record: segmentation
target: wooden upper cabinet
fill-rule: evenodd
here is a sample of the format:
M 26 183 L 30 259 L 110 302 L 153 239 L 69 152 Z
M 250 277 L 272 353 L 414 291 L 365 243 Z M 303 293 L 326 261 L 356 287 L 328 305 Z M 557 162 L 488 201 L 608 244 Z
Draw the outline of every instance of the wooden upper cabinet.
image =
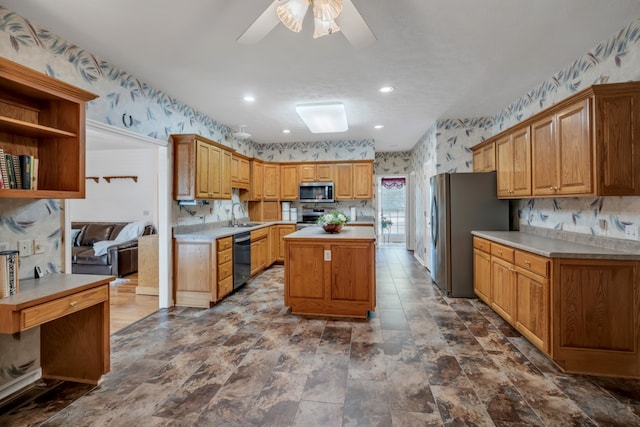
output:
M 316 181 L 316 164 L 300 164 L 298 167 L 298 173 L 300 182 L 311 182 Z
M 230 170 L 231 170 L 232 153 L 230 151 L 222 149 L 221 152 L 221 156 L 220 171 L 219 178 L 221 182 L 221 198 L 226 199 L 231 199 L 232 189 Z
M 175 200 L 214 199 L 231 199 L 231 152 L 222 145 L 196 134 L 175 134 L 171 136 L 173 143 L 174 172 L 173 195 Z
M 592 148 L 589 121 L 589 100 L 585 99 L 552 115 L 544 118 L 532 124 L 532 166 L 533 192 L 534 196 L 549 195 L 575 195 L 592 193 Z
M 250 187 L 250 163 L 249 159 L 239 154 L 233 153 L 231 160 L 231 183 L 233 188 L 238 188 L 248 190 Z
M 353 165 L 350 163 L 342 163 L 334 165 L 335 178 L 334 193 L 334 197 L 336 200 L 343 199 L 353 199 Z
M 298 176 L 298 165 L 294 164 L 280 164 L 280 198 L 283 200 L 296 200 L 298 197 L 298 187 L 299 183 Z
M 508 129 L 494 137 L 496 146 L 496 168 L 498 179 L 498 196 L 504 198 L 532 197 L 607 196 L 640 196 L 640 81 L 592 86 L 541 112 L 517 125 L 518 129 L 531 128 L 531 161 L 530 170 L 531 192 L 526 192 L 526 143 L 524 135 L 516 136 L 517 130 Z M 474 163 L 479 162 L 481 144 L 472 148 Z M 511 145 L 513 138 L 521 144 Z
M 597 195 L 609 196 L 640 195 L 640 84 L 634 83 L 619 84 L 621 90 L 616 91 L 609 85 L 598 86 L 594 100 L 593 107 L 594 113 L 593 135 L 595 139 L 595 168 L 597 172 L 595 182 Z M 604 88 L 612 88 L 611 92 L 604 92 Z
M 473 156 L 473 172 L 488 172 L 496 170 L 495 163 L 495 141 L 486 141 L 472 148 Z
M 353 163 L 353 199 L 373 199 L 373 163 Z
M 497 175 L 498 197 L 505 198 L 511 198 L 526 197 L 531 195 L 531 167 L 529 126 L 512 131 L 513 132 L 500 138 L 496 141 Z
M 333 169 L 333 164 L 327 163 L 306 163 L 298 165 L 298 174 L 300 182 L 331 182 L 334 180 Z
M 29 180 L 30 185 L 38 185 L 36 189 L 9 188 L 9 184 L 0 190 L 0 198 L 23 198 L 27 199 L 48 198 L 52 199 L 85 198 L 85 135 L 86 103 L 98 96 L 36 71 L 0 57 L 0 148 L 4 149 L 4 154 L 33 156 L 38 162 L 36 182 Z
M 250 186 L 251 190 L 251 200 L 262 200 L 263 196 L 264 177 L 264 173 L 263 162 L 259 160 L 253 159 L 251 162 L 251 182 Z
M 263 192 L 263 196 L 264 200 L 278 200 L 280 197 L 280 168 L 279 164 L 275 163 L 264 163 L 263 167 L 264 177 Z

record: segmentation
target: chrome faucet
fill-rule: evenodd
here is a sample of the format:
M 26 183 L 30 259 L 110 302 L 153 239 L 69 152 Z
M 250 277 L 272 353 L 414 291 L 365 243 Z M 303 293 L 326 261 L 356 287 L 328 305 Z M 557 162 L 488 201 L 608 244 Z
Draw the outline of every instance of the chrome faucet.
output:
M 234 210 L 235 206 L 240 206 L 241 208 L 243 207 L 242 203 L 238 202 L 233 202 L 231 208 L 231 225 L 235 225 L 237 224 L 237 220 L 235 217 Z

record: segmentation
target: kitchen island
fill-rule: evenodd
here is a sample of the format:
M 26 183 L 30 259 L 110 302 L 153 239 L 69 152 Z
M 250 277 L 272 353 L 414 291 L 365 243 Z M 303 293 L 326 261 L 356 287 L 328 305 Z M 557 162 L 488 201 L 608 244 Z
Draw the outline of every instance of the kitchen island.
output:
M 333 234 L 326 233 L 320 226 L 304 228 L 284 237 L 285 245 L 285 277 L 284 298 L 285 306 L 290 306 L 292 314 L 318 315 L 366 318 L 369 312 L 375 309 L 376 301 L 375 272 L 375 235 L 373 227 L 361 226 L 345 226 L 339 233 Z

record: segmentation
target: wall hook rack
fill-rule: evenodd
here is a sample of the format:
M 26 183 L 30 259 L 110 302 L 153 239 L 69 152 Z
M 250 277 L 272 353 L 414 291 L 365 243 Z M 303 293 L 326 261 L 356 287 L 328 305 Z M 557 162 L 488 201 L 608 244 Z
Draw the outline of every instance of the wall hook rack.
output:
M 99 177 L 93 176 L 87 176 L 84 178 L 88 180 L 92 180 L 96 183 L 100 182 L 99 181 Z
M 137 183 L 138 179 L 138 177 L 136 176 L 103 176 L 103 178 L 108 184 L 113 179 L 131 179 L 135 182 Z

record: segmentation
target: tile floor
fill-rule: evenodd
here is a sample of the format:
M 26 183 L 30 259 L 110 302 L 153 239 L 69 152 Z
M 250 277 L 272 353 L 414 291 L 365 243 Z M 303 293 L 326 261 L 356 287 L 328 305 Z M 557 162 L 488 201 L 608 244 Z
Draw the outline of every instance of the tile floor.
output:
M 478 300 L 446 299 L 431 283 L 426 272 L 404 249 L 378 249 L 377 258 L 378 308 L 367 321 L 297 317 L 288 313 L 282 302 L 283 267 L 271 268 L 211 310 L 177 308 L 160 311 L 112 335 L 112 370 L 97 388 L 63 382 L 27 405 L 0 416 L 0 425 L 91 426 L 409 426 L 465 425 L 640 426 L 640 381 L 564 375 L 522 337 Z

